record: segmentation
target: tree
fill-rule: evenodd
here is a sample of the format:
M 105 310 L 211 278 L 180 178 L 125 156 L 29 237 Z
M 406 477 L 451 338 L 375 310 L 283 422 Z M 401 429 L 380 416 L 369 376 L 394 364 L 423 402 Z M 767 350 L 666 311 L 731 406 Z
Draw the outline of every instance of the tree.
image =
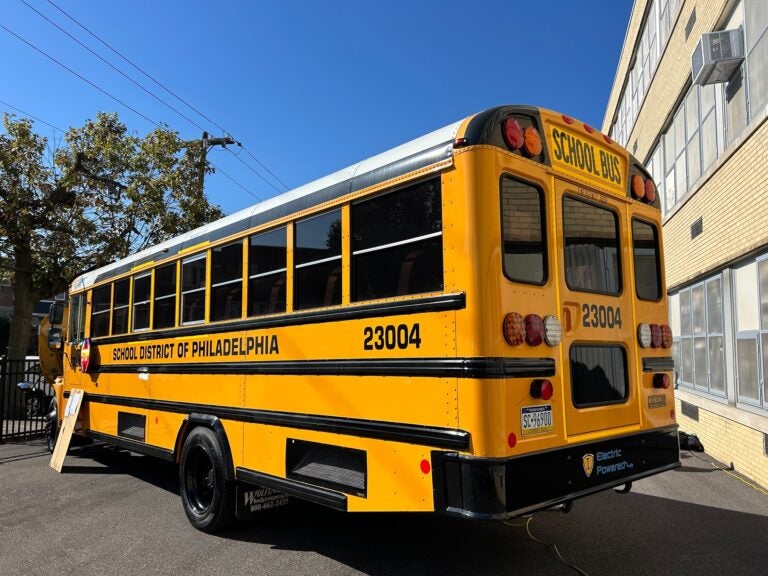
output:
M 25 355 L 34 304 L 40 299 L 65 290 L 74 276 L 221 217 L 221 209 L 209 203 L 200 187 L 200 165 L 210 174 L 202 142 L 187 145 L 176 133 L 165 127 L 158 128 L 142 138 L 130 133 L 115 113 L 100 113 L 81 128 L 72 128 L 65 134 L 63 146 L 50 150 L 47 139 L 34 133 L 31 121 L 4 115 L 5 134 L 0 136 L 0 265 L 13 270 L 14 312 L 11 322 L 9 356 L 20 357 Z

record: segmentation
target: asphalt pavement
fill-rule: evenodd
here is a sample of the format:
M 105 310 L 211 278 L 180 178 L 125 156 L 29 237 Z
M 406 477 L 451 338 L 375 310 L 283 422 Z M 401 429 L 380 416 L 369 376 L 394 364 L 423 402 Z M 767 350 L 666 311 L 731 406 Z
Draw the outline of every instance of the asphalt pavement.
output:
M 705 455 L 683 452 L 683 467 L 636 483 L 632 492 L 622 496 L 611 491 L 577 501 L 571 513 L 545 512 L 508 523 L 472 521 L 431 514 L 344 514 L 300 501 L 212 536 L 196 531 L 186 520 L 178 493 L 175 465 L 101 445 L 76 449 L 67 457 L 62 474 L 52 471 L 43 441 L 0 445 L 0 576 L 77 574 L 81 576 L 126 575 L 350 575 L 571 575 L 580 573 L 559 560 L 552 543 L 564 559 L 590 575 L 764 575 L 768 569 L 768 494 Z

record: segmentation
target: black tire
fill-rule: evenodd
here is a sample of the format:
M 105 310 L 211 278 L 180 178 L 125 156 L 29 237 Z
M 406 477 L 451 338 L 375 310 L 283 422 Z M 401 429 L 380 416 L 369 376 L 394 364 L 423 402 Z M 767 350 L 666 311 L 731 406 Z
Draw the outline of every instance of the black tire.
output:
M 56 443 L 58 435 L 58 418 L 57 401 L 55 397 L 50 401 L 48 413 L 46 417 L 47 421 L 45 427 L 47 448 L 49 452 L 53 453 Z
M 208 428 L 198 427 L 193 429 L 187 437 L 182 448 L 179 476 L 181 498 L 186 515 L 194 527 L 204 532 L 212 533 L 223 528 L 235 519 L 235 485 L 226 478 L 227 463 L 224 452 L 214 432 Z

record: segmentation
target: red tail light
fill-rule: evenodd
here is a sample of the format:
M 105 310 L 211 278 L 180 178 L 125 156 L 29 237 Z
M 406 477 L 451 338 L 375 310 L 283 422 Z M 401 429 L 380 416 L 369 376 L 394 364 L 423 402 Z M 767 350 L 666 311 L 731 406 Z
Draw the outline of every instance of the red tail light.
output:
M 651 348 L 657 348 L 661 347 L 662 341 L 662 336 L 661 327 L 657 324 L 650 324 L 651 332 Z
M 536 314 L 528 314 L 525 318 L 525 340 L 528 345 L 533 346 L 538 346 L 543 342 L 544 332 L 544 324 L 542 318 Z
M 536 399 L 549 400 L 552 398 L 554 390 L 551 382 L 547 380 L 543 380 L 537 379 L 532 382 L 530 388 L 530 396 Z
M 655 184 L 652 179 L 648 178 L 645 182 L 645 199 L 647 203 L 651 204 L 655 201 L 656 197 L 656 188 Z
M 658 373 L 653 376 L 653 388 L 668 389 L 670 385 L 670 379 L 668 375 L 664 373 Z
M 524 145 L 524 137 L 523 130 L 519 122 L 513 118 L 508 118 L 503 123 L 503 128 L 502 132 L 505 142 L 510 149 L 515 150 L 519 150 Z

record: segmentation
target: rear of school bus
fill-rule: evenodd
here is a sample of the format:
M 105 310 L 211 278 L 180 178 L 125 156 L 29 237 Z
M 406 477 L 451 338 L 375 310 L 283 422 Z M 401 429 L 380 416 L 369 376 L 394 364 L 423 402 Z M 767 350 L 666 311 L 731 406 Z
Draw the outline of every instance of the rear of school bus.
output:
M 664 284 L 659 203 L 651 178 L 627 152 L 590 127 L 568 117 L 535 108 L 503 107 L 471 117 L 457 136 L 454 174 L 444 178 L 445 194 L 460 201 L 450 209 L 465 214 L 455 234 L 447 234 L 445 251 L 467 252 L 446 275 L 446 282 L 466 285 L 467 308 L 457 313 L 457 350 L 459 357 L 484 357 L 495 366 L 495 378 L 459 379 L 459 428 L 472 434 L 469 453 L 432 452 L 436 509 L 478 518 L 504 518 L 566 502 L 612 487 L 630 487 L 633 481 L 680 465 L 673 399 L 671 341 Z M 450 246 L 451 237 L 466 239 L 463 246 Z

